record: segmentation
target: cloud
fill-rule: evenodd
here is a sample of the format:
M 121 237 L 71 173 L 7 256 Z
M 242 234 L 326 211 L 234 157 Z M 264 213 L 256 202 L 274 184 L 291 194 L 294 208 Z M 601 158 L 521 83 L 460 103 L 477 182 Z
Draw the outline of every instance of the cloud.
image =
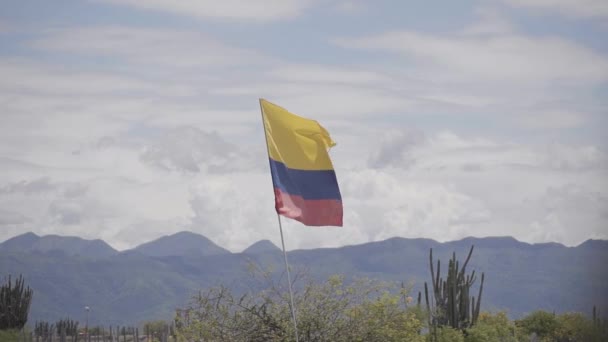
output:
M 445 80 L 456 78 L 465 82 L 469 79 L 503 82 L 521 82 L 542 83 L 553 82 L 596 83 L 608 80 L 608 59 L 604 56 L 578 44 L 557 37 L 530 37 L 512 34 L 475 37 L 475 36 L 441 35 L 428 34 L 412 31 L 395 31 L 358 38 L 345 38 L 334 40 L 339 46 L 356 49 L 377 50 L 393 52 L 404 56 L 427 68 L 434 68 L 433 75 Z M 444 78 L 438 75 L 445 72 Z
M 480 7 L 474 10 L 479 19 L 463 29 L 460 33 L 467 35 L 487 35 L 506 34 L 510 34 L 514 32 L 515 28 L 511 23 L 511 22 L 504 17 L 501 12 L 496 9 L 488 7 Z
M 47 196 L 51 194 L 59 195 L 65 198 L 74 198 L 82 196 L 86 193 L 87 189 L 86 185 L 76 182 L 54 182 L 48 177 L 41 177 L 41 178 L 10 183 L 0 188 L 0 195 L 11 195 L 40 196 Z
M 331 151 L 345 202 L 344 228 L 309 228 L 283 218 L 288 249 L 338 246 L 398 236 L 435 238 L 442 241 L 466 236 L 511 235 L 528 242 L 552 240 L 572 245 L 590 237 L 605 237 L 608 158 L 603 144 L 588 137 L 592 127 L 601 127 L 605 106 L 601 88 L 608 78 L 607 59 L 603 53 L 556 35 L 528 35 L 499 11 L 487 7 L 476 11 L 478 20 L 458 27 L 448 22 L 454 33 L 402 30 L 382 33 L 380 25 L 359 38 L 347 35 L 328 48 L 324 36 L 314 38 L 318 55 L 274 56 L 272 50 L 256 51 L 244 40 L 220 39 L 232 35 L 221 24 L 210 31 L 165 27 L 93 26 L 50 29 L 15 37 L 14 51 L 24 51 L 24 57 L 5 52 L 0 59 L 0 102 L 3 123 L 0 127 L 0 237 L 6 238 L 27 230 L 102 238 L 118 248 L 126 248 L 183 229 L 193 230 L 236 252 L 263 238 L 280 244 L 257 99 L 262 96 L 296 113 L 321 121 L 339 144 Z M 207 3 L 129 2 L 128 6 L 175 13 L 189 9 L 191 16 L 223 15 L 206 11 Z M 326 53 L 353 54 L 348 65 L 327 62 Z M 303 15 L 302 25 L 316 25 Z M 325 8 L 335 12 L 338 2 Z M 198 5 L 205 14 L 195 14 Z
M 394 131 L 386 134 L 381 145 L 371 156 L 369 163 L 369 167 L 390 167 L 408 170 L 418 170 L 444 172 L 456 171 L 465 163 L 472 163 L 485 170 L 494 169 L 510 169 L 514 171 L 529 170 L 578 173 L 591 171 L 598 172 L 608 172 L 608 155 L 605 150 L 593 145 L 574 145 L 551 143 L 533 145 L 502 142 L 485 139 L 459 136 L 451 132 L 440 132 L 429 137 L 425 137 L 422 132 Z
M 1 59 L 0 71 L 4 76 L 0 84 L 1 89 L 10 93 L 22 92 L 39 95 L 43 94 L 70 95 L 78 94 L 83 95 L 108 95 L 126 93 L 135 94 L 143 92 L 152 92 L 161 93 L 160 88 L 154 86 L 149 82 L 139 80 L 133 77 L 126 77 L 108 72 L 75 72 L 67 68 L 56 68 L 34 63 L 29 63 L 12 59 Z
M 292 18 L 300 14 L 314 2 L 310 0 L 263 0 L 254 2 L 243 0 L 225 0 L 220 2 L 208 0 L 185 0 L 181 1 L 161 0 L 93 0 L 98 2 L 132 7 L 145 10 L 150 10 L 166 12 L 205 19 L 236 20 L 255 22 L 278 21 Z
M 608 170 L 608 158 L 605 152 L 593 146 L 577 146 L 552 144 L 535 146 L 467 138 L 446 132 L 430 136 L 413 144 L 407 139 L 386 138 L 381 149 L 398 151 L 394 153 L 383 152 L 385 167 L 365 176 L 352 188 L 345 189 L 347 199 L 357 198 L 359 202 L 365 198 L 383 208 L 385 222 L 402 223 L 400 230 L 396 226 L 386 231 L 405 233 L 404 222 L 409 222 L 415 233 L 440 239 L 450 239 L 470 235 L 477 236 L 500 235 L 505 229 L 519 239 L 530 242 L 557 241 L 568 244 L 579 243 L 589 236 L 606 235 L 602 228 L 606 212 L 603 208 L 608 194 L 608 184 L 605 180 Z M 399 178 L 387 184 L 379 183 L 389 175 Z M 573 224 L 585 231 L 582 235 L 572 232 Z M 353 197 L 348 197 L 349 191 L 357 191 Z M 576 210 L 580 206 L 586 206 L 585 210 Z M 427 222 L 433 222 L 432 227 L 425 226 Z M 412 134 L 403 133 L 404 138 Z M 357 208 L 360 213 L 366 209 Z
M 33 48 L 73 54 L 92 55 L 98 58 L 111 58 L 128 61 L 135 64 L 152 65 L 162 65 L 177 68 L 222 67 L 247 63 L 250 65 L 265 59 L 261 54 L 250 50 L 230 46 L 202 32 L 187 30 L 131 27 L 127 26 L 105 26 L 95 27 L 47 30 L 43 37 L 27 44 Z
M 448 132 L 436 133 L 414 130 L 393 130 L 380 142 L 363 138 L 374 134 L 375 128 L 368 126 L 360 138 L 370 143 L 359 146 L 358 155 L 366 155 L 367 164 L 338 163 L 338 177 L 345 207 L 345 226 L 341 228 L 309 228 L 287 219 L 283 220 L 288 249 L 338 246 L 382 239 L 394 236 L 427 237 L 443 241 L 470 236 L 512 235 L 524 241 L 535 242 L 551 240 L 573 245 L 590 236 L 605 237 L 603 230 L 608 184 L 605 180 L 608 168 L 606 153 L 594 146 L 550 145 L 534 146 L 463 136 Z M 94 144 L 95 148 L 84 150 L 77 158 L 91 158 L 97 154 L 113 156 L 124 149 L 126 160 L 100 164 L 104 159 L 91 159 L 106 175 L 83 180 L 79 197 L 67 190 L 78 188 L 52 179 L 39 178 L 8 184 L 0 196 L 0 204 L 8 214 L 2 216 L 7 229 L 15 226 L 41 233 L 77 234 L 87 237 L 102 237 L 119 249 L 144 242 L 136 232 L 146 226 L 145 239 L 152 239 L 168 233 L 186 229 L 200 233 L 230 250 L 239 251 L 258 239 L 269 239 L 278 244 L 270 177 L 264 165 L 216 173 L 208 167 L 214 157 L 197 159 L 198 172 L 185 172 L 182 158 L 170 159 L 170 154 L 180 149 L 189 158 L 196 155 L 199 141 L 208 147 L 213 146 L 209 139 L 222 141 L 221 137 L 194 129 L 178 128 L 140 140 L 141 146 L 121 142 L 120 137 L 102 139 Z M 168 146 L 163 157 L 172 167 L 164 171 L 146 165 L 138 156 L 145 144 Z M 339 160 L 353 149 L 348 141 L 331 153 Z M 113 165 L 123 165 L 128 161 L 141 164 L 142 172 L 131 168 L 116 170 Z M 571 224 L 584 221 L 584 234 L 571 234 Z M 48 189 L 45 196 L 36 195 L 41 188 Z M 129 171 L 132 179 L 124 179 Z
M 580 126 L 586 122 L 587 115 L 575 112 L 556 109 L 557 110 L 545 110 L 547 109 L 539 111 L 521 115 L 516 118 L 516 121 L 524 127 L 535 129 L 544 129 L 548 128 L 553 129 L 560 129 L 571 128 Z
M 569 17 L 588 18 L 595 18 L 599 19 L 608 17 L 608 3 L 603 0 L 501 0 L 511 6 L 516 7 L 549 12 L 556 12 Z
M 208 173 L 223 173 L 249 167 L 242 164 L 246 157 L 233 145 L 224 140 L 215 132 L 208 133 L 194 127 L 183 126 L 170 129 L 151 145 L 145 147 L 140 159 L 146 164 L 168 170 L 174 170 L 186 172 L 200 172 L 203 165 Z
M 418 146 L 427 142 L 423 132 L 412 130 L 406 131 L 403 130 L 399 131 L 391 131 L 384 135 L 382 144 L 374 151 L 372 153 L 367 164 L 372 168 L 385 167 L 397 164 L 402 168 L 406 169 L 416 162 L 415 157 L 411 152 Z
M 416 237 L 422 236 L 444 241 L 470 236 L 512 235 L 521 240 L 529 242 L 557 241 L 570 245 L 579 243 L 590 236 L 605 236 L 602 227 L 605 211 L 602 207 L 608 195 L 608 184 L 604 179 L 608 171 L 605 153 L 588 146 L 543 145 L 535 146 L 460 136 L 449 132 L 436 133 L 394 131 L 381 142 L 379 151 L 369 154 L 370 167 L 340 167 L 338 174 L 345 210 L 345 224 L 343 228 L 310 228 L 284 218 L 283 224 L 288 236 L 288 248 L 328 247 L 383 239 L 395 236 Z M 271 191 L 267 172 L 209 176 L 197 186 L 190 201 L 194 214 L 191 228 L 234 250 L 242 249 L 254 240 L 266 238 L 277 242 Z M 579 219 L 585 222 L 584 235 L 573 234 L 570 226 Z M 585 210 L 577 211 L 575 201 L 587 206 Z M 374 144 L 359 152 L 378 150 Z
M 308 82 L 291 82 L 268 80 L 248 83 L 244 82 L 243 85 L 222 87 L 212 90 L 212 94 L 248 98 L 259 96 L 287 108 L 292 112 L 305 116 L 310 113 L 320 120 L 325 121 L 338 118 L 343 120 L 349 118 L 371 116 L 410 108 L 413 102 L 411 98 L 402 95 L 397 92 L 387 91 L 376 86 L 361 86 L 346 84 L 334 84 L 324 81 Z
M 276 242 L 276 215 L 274 211 L 274 203 L 272 185 L 269 174 L 263 172 L 234 173 L 229 176 L 221 175 L 210 175 L 198 182 L 191 191 L 190 205 L 194 214 L 191 218 L 191 230 L 207 236 L 222 246 L 235 250 L 241 250 L 257 240 L 270 238 Z
M 396 236 L 410 237 L 425 236 L 443 241 L 453 239 L 467 235 L 467 225 L 487 221 L 490 215 L 488 211 L 479 199 L 475 199 L 438 182 L 418 179 L 414 180 L 408 178 L 407 172 L 394 170 L 381 169 L 379 170 L 366 170 L 349 173 L 344 180 L 344 200 L 348 208 L 361 214 L 363 221 L 361 226 L 357 228 L 363 231 L 369 240 L 378 240 Z
M 367 12 L 365 11 L 370 9 L 368 7 L 364 2 L 360 1 L 354 1 L 350 0 L 352 1 L 342 1 L 338 2 L 335 6 L 336 11 L 340 13 L 347 14 L 361 14 Z
M 56 186 L 50 183 L 49 177 L 42 178 L 30 181 L 23 181 L 16 183 L 12 183 L 0 188 L 0 193 L 18 193 L 16 192 L 31 194 L 42 193 L 55 190 Z
M 354 85 L 378 85 L 390 81 L 389 77 L 380 73 L 368 70 L 335 66 L 330 67 L 322 65 L 292 64 L 274 68 L 267 74 L 274 79 L 280 80 L 284 82 L 288 81 L 302 83 L 320 83 L 331 84 Z
M 79 201 L 57 201 L 50 204 L 49 209 L 49 213 L 51 220 L 56 222 L 62 225 L 73 225 L 81 223 L 83 213 L 83 209 Z
M 4 209 L 0 209 L 0 226 L 6 227 L 7 226 L 14 226 L 23 224 L 29 222 L 28 218 L 21 214 L 17 212 L 9 211 Z

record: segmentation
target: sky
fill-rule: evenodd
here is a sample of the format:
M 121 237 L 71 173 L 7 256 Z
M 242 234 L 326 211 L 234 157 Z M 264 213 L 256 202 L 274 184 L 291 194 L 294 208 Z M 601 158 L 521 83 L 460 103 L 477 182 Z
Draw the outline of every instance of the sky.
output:
M 341 0 L 79 0 L 5 0 L 0 3 L 0 241 L 22 233 L 74 235 L 89 239 L 101 238 L 120 251 L 184 229 L 201 234 L 235 253 L 264 238 L 281 245 L 258 99 L 262 97 L 296 114 L 319 121 L 337 144 L 330 150 L 343 199 L 344 227 L 308 227 L 290 219 L 282 219 L 287 249 L 332 247 L 377 241 L 397 236 L 448 241 L 465 237 L 510 236 L 529 243 L 557 242 L 573 247 L 588 239 L 608 239 L 608 2 L 604 0 L 355 1 Z

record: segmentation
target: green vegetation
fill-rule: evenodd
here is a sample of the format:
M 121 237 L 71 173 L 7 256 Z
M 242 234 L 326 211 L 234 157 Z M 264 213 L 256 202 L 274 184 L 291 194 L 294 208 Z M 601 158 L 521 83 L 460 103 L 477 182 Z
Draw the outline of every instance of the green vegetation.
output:
M 346 286 L 343 277 L 334 276 L 322 283 L 310 281 L 294 294 L 297 311 L 298 330 L 301 341 L 424 341 L 421 331 L 424 325 L 416 307 L 408 307 L 406 293 L 400 288 L 384 283 L 363 279 Z M 254 294 L 236 296 L 228 289 L 224 287 L 213 288 L 196 296 L 189 307 L 179 311 L 176 317 L 176 331 L 179 341 L 189 341 L 198 339 L 218 341 L 291 341 L 294 335 L 287 295 L 271 278 L 269 273 L 262 273 L 270 285 L 264 290 Z
M 473 250 L 472 246 L 462 268 L 454 253 L 448 265 L 448 274 L 445 281 L 441 277 L 439 260 L 435 272 L 431 249 L 430 257 L 433 288 L 433 303 L 429 299 L 428 286 L 425 294 L 426 308 L 422 308 L 420 292 L 417 305 L 410 305 L 412 298 L 408 296 L 409 290 L 402 286 L 363 278 L 346 285 L 342 276 L 332 276 L 323 282 L 309 281 L 295 293 L 299 341 L 362 341 L 493 342 L 524 342 L 535 338 L 539 341 L 571 342 L 608 341 L 608 323 L 599 319 L 595 309 L 593 318 L 588 318 L 581 314 L 563 314 L 558 316 L 542 311 L 537 311 L 514 322 L 510 320 L 505 312 L 489 313 L 480 311 L 484 279 L 483 272 L 477 295 L 469 297 L 469 292 L 476 279 L 475 272 L 465 273 Z M 226 287 L 216 287 L 199 293 L 186 308 L 178 310 L 175 318 L 177 341 L 204 340 L 209 341 L 295 341 L 295 335 L 290 313 L 288 292 L 277 284 L 271 273 L 255 270 L 254 275 L 261 278 L 266 285 L 263 290 L 238 296 Z
M 467 329 L 464 333 L 465 338 L 464 339 L 465 342 L 486 342 L 490 341 L 505 342 L 516 342 L 524 337 L 529 335 L 520 333 L 512 322 L 510 322 L 507 316 L 504 312 L 501 312 L 494 314 L 484 312 L 479 315 L 478 320 L 474 327 Z
M 533 335 L 537 336 L 539 341 L 545 342 L 552 341 L 564 342 L 575 341 L 595 342 L 608 341 L 608 321 L 597 318 L 595 306 L 593 311 L 594 315 L 591 319 L 580 313 L 566 313 L 559 315 L 543 311 L 536 311 L 519 320 L 515 320 L 515 324 L 521 333 L 526 336 Z
M 24 327 L 27 322 L 30 307 L 33 294 L 33 290 L 29 286 L 25 289 L 24 284 L 24 278 L 20 275 L 13 284 L 10 274 L 7 283 L 0 287 L 0 330 L 7 330 L 11 329 L 20 330 Z
M 514 322 L 509 319 L 505 312 L 492 313 L 481 312 L 475 325 L 464 330 L 456 329 L 446 326 L 437 326 L 435 333 L 430 333 L 425 313 L 416 306 L 408 306 L 399 294 L 390 293 L 391 286 L 370 281 L 361 281 L 354 285 L 345 285 L 341 277 L 331 277 L 323 283 L 308 283 L 296 296 L 299 340 L 303 342 L 316 341 L 384 341 L 491 342 L 528 342 L 534 336 L 541 342 L 591 342 L 608 341 L 608 325 L 605 321 L 599 325 L 580 313 L 556 315 L 541 310 Z M 235 297 L 228 288 L 218 287 L 201 293 L 194 298 L 190 306 L 177 312 L 176 319 L 176 329 L 177 341 L 286 341 L 295 341 L 287 297 L 284 292 L 265 291 L 251 295 Z
M 5 342 L 16 342 L 19 340 L 20 332 L 16 330 L 0 330 L 0 341 Z

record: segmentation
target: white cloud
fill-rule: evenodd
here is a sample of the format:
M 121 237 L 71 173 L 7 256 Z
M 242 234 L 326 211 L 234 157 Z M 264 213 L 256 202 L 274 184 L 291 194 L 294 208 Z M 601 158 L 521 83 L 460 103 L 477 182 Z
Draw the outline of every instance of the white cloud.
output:
M 198 182 L 192 190 L 190 204 L 193 211 L 191 229 L 208 237 L 220 245 L 235 250 L 241 250 L 256 241 L 262 239 L 270 239 L 276 242 L 276 218 L 271 180 L 269 174 L 262 172 L 235 173 L 229 176 L 210 175 Z
M 173 68 L 220 67 L 242 64 L 250 65 L 262 62 L 266 59 L 259 53 L 249 50 L 230 46 L 204 33 L 190 30 L 127 27 L 129 26 L 104 26 L 95 27 L 48 30 L 43 37 L 30 43 L 32 47 L 45 50 L 96 56 L 98 58 L 118 58 L 136 64 L 150 65 L 159 64 Z
M 14 229 L 15 226 L 23 224 L 29 221 L 27 217 L 16 212 L 3 209 L 0 209 L 0 226 L 2 226 Z M 11 235 L 6 236 L 10 237 Z
M 603 18 L 608 17 L 608 3 L 604 0 L 501 0 L 512 6 L 552 12 L 557 12 L 566 16 L 572 17 L 591 18 Z
M 524 241 L 536 242 L 549 240 L 573 244 L 578 243 L 591 236 L 605 236 L 602 226 L 605 218 L 604 206 L 608 195 L 608 157 L 605 152 L 591 146 L 547 145 L 532 146 L 466 138 L 447 133 L 429 136 L 413 145 L 407 140 L 389 138 L 382 149 L 395 151 L 392 161 L 385 161 L 385 165 L 390 165 L 391 169 L 379 169 L 378 173 L 390 172 L 400 176 L 400 182 L 384 187 L 398 193 L 402 186 L 427 184 L 428 190 L 423 186 L 411 191 L 422 196 L 441 186 L 445 195 L 433 194 L 428 200 L 433 201 L 442 196 L 454 203 L 441 205 L 445 210 L 443 214 L 443 223 L 435 223 L 436 228 L 424 228 L 424 234 L 440 239 L 448 239 L 470 235 L 502 235 L 505 231 Z M 393 198 L 385 192 L 377 197 L 388 196 L 385 206 L 387 213 L 400 202 L 397 195 Z M 411 205 L 420 205 L 419 199 L 404 207 L 397 216 L 403 219 Z M 429 215 L 436 206 L 428 204 L 426 210 L 420 211 Z M 577 221 L 585 223 L 577 225 L 578 233 L 571 229 Z M 434 218 L 421 215 L 415 217 L 431 220 Z M 575 210 L 579 205 L 586 206 L 585 210 Z M 551 236 L 540 233 L 554 232 Z M 359 194 L 356 198 L 364 198 L 364 194 Z M 447 235 L 442 237 L 442 229 Z
M 255 22 L 259 22 L 283 20 L 297 16 L 314 2 L 310 0 L 260 0 L 256 1 L 238 0 L 225 0 L 221 1 L 203 0 L 184 0 L 180 1 L 162 0 L 94 0 L 94 1 L 116 5 L 128 6 L 145 10 L 151 10 L 160 11 L 201 18 L 214 18 L 226 20 L 243 20 Z
M 375 134 L 375 128 L 361 129 L 358 146 L 348 140 L 331 153 L 336 161 L 348 156 L 355 146 L 360 148 L 351 158 L 368 155 L 369 166 L 353 163 L 339 163 L 337 169 L 345 207 L 345 226 L 341 228 L 330 227 L 312 228 L 284 218 L 288 249 L 338 246 L 398 236 L 415 237 L 423 236 L 443 241 L 470 236 L 512 235 L 524 241 L 537 242 L 549 239 L 573 245 L 589 237 L 606 238 L 603 226 L 608 188 L 606 180 L 608 160 L 605 152 L 593 146 L 547 145 L 533 146 L 460 136 L 449 132 L 439 134 L 416 131 L 397 131 L 386 134 L 383 143 L 364 138 Z M 178 129 L 167 135 L 153 135 L 134 145 L 121 142 L 120 138 L 104 138 L 78 156 L 99 169 L 85 178 L 81 170 L 79 183 L 62 182 L 49 178 L 32 178 L 23 173 L 24 180 L 4 185 L 0 194 L 0 204 L 3 208 L 3 236 L 8 237 L 16 228 L 44 233 L 78 234 L 87 237 L 102 237 L 119 249 L 143 242 L 137 230 L 147 226 L 145 238 L 150 239 L 186 228 L 202 234 L 230 250 L 239 251 L 258 239 L 269 239 L 279 244 L 270 177 L 260 154 L 260 165 L 222 174 L 210 172 L 208 166 L 213 158 L 197 159 L 198 172 L 161 171 L 144 165 L 138 158 L 142 145 L 173 146 L 162 139 L 184 130 Z M 189 155 L 198 148 L 197 139 L 174 139 L 180 150 Z M 574 235 L 570 226 L 577 222 L 584 223 Z M 207 133 L 194 131 L 194 137 L 212 137 Z M 124 153 L 121 161 L 106 158 Z M 244 152 L 244 144 L 237 144 L 235 148 Z
M 396 91 L 387 91 L 376 86 L 361 86 L 346 84 L 333 84 L 329 81 L 301 82 L 291 82 L 266 80 L 258 82 L 251 81 L 250 84 L 245 83 L 241 86 L 233 86 L 223 87 L 212 90 L 213 94 L 225 96 L 237 96 L 246 98 L 261 97 L 278 104 L 295 113 L 305 116 L 313 115 L 320 120 L 328 120 L 338 118 L 343 119 L 366 116 L 371 116 L 404 109 L 411 107 L 413 101 L 410 97 L 400 94 Z M 318 79 L 313 74 L 310 79 Z
M 56 187 L 55 185 L 51 183 L 48 177 L 37 179 L 30 181 L 23 181 L 15 183 L 11 183 L 3 187 L 0 187 L 0 193 L 44 193 L 49 191 L 53 191 Z
M 302 65 L 294 64 L 274 68 L 267 74 L 274 78 L 282 81 L 301 82 L 354 85 L 371 85 L 384 83 L 390 81 L 390 78 L 380 73 L 363 69 L 348 68 L 338 66 L 310 65 Z
M 470 35 L 485 35 L 508 34 L 515 32 L 515 28 L 510 21 L 505 18 L 501 12 L 494 8 L 484 7 L 480 7 L 474 10 L 480 20 L 472 23 L 461 31 L 463 34 Z
M 408 168 L 416 162 L 415 157 L 412 153 L 419 145 L 427 143 L 424 133 L 420 131 L 411 130 L 409 131 L 398 131 L 400 132 L 390 131 L 383 136 L 383 142 L 377 149 L 373 151 L 369 159 L 369 165 L 373 168 L 390 166 L 396 164 L 405 169 Z
M 403 31 L 340 40 L 340 45 L 355 49 L 357 64 L 334 65 L 282 59 L 232 45 L 214 37 L 190 30 L 114 26 L 56 29 L 26 37 L 20 47 L 54 56 L 50 59 L 3 58 L 0 62 L 0 109 L 3 115 L 0 133 L 0 239 L 28 231 L 100 237 L 121 249 L 183 229 L 191 229 L 236 252 L 263 238 L 280 244 L 257 99 L 262 96 L 300 115 L 316 119 L 329 129 L 338 144 L 331 152 L 343 193 L 345 212 L 344 228 L 312 228 L 284 218 L 288 249 L 338 246 L 397 236 L 424 237 L 446 240 L 467 236 L 508 235 L 527 241 L 554 240 L 572 245 L 590 237 L 607 237 L 605 232 L 608 161 L 604 147 L 592 143 L 568 144 L 572 127 L 585 132 L 605 106 L 591 95 L 608 76 L 606 55 L 557 36 L 528 37 L 493 9 L 478 10 L 479 19 L 450 35 Z M 208 3 L 128 2 L 128 6 L 152 6 L 154 10 L 189 11 L 196 16 L 223 15 L 207 11 Z M 557 142 L 549 144 L 544 131 L 550 131 Z M 367 62 L 362 58 L 369 49 L 376 56 Z M 231 3 L 221 3 L 217 11 L 224 11 Z
M 126 92 L 133 94 L 140 92 L 152 92 L 161 93 L 161 88 L 153 86 L 150 82 L 141 81 L 133 77 L 126 77 L 108 72 L 77 72 L 68 68 L 53 68 L 39 64 L 30 63 L 8 59 L 1 59 L 0 72 L 3 76 L 0 87 L 3 91 L 12 93 L 19 92 L 33 93 L 37 95 L 44 94 L 82 95 L 101 94 L 118 94 Z
M 151 145 L 145 147 L 141 155 L 141 160 L 146 164 L 168 170 L 176 170 L 182 172 L 201 172 L 201 166 L 205 166 L 205 171 L 211 173 L 224 173 L 241 169 L 251 169 L 251 165 L 247 165 L 247 156 L 239 151 L 236 146 L 226 141 L 216 132 L 208 133 L 194 127 L 185 126 L 170 129 Z
M 523 113 L 515 119 L 524 127 L 535 129 L 561 129 L 577 127 L 585 123 L 587 118 L 585 114 L 570 111 L 558 110 L 546 110 L 527 113 Z
M 484 80 L 497 82 L 523 82 L 540 83 L 555 82 L 594 83 L 608 80 L 608 58 L 578 44 L 559 38 L 552 37 L 534 38 L 515 34 L 483 36 L 434 35 L 410 31 L 396 31 L 359 38 L 344 38 L 336 40 L 337 45 L 350 48 L 391 51 L 412 59 L 426 69 L 433 68 L 432 74 L 443 80 L 457 79 L 465 82 L 472 79 L 477 81 Z M 445 76 L 439 76 L 443 72 Z

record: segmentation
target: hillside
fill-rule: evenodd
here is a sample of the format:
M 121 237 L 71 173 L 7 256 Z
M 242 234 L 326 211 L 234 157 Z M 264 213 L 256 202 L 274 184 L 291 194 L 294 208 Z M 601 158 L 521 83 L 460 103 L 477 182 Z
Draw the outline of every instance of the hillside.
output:
M 568 247 L 558 244 L 527 244 L 509 237 L 467 238 L 462 240 L 442 243 L 427 239 L 392 238 L 382 241 L 338 248 L 289 251 L 289 259 L 295 273 L 304 271 L 319 279 L 334 274 L 342 274 L 351 279 L 358 277 L 370 277 L 413 284 L 415 294 L 429 278 L 429 249 L 433 248 L 434 256 L 440 258 L 443 266 L 453 251 L 462 259 L 471 245 L 476 245 L 470 268 L 487 273 L 482 306 L 484 310 L 507 310 L 513 318 L 537 309 L 560 312 L 573 311 L 589 312 L 595 304 L 604 312 L 608 312 L 608 253 L 606 241 L 590 240 L 576 247 Z M 283 272 L 282 252 L 275 246 L 263 241 L 253 245 L 242 253 L 230 253 L 223 249 L 212 255 L 170 252 L 170 244 L 165 245 L 168 249 L 154 248 L 158 256 L 143 255 L 141 247 L 104 257 L 89 257 L 63 253 L 8 249 L 0 246 L 0 276 L 22 273 L 35 292 L 30 320 L 53 319 L 69 316 L 79 320 L 83 314 L 83 306 L 92 307 L 90 318 L 92 323 L 115 324 L 135 323 L 154 318 L 170 319 L 176 307 L 180 307 L 200 289 L 221 284 L 243 291 L 260 285 L 252 281 L 246 270 L 249 262 Z M 32 236 L 22 236 L 16 241 L 31 240 Z
M 218 246 L 210 240 L 199 234 L 183 231 L 169 236 L 165 236 L 150 242 L 142 244 L 134 248 L 133 251 L 149 256 L 161 257 L 166 256 L 205 256 L 221 254 L 229 254 L 230 252 L 225 249 Z
M 98 239 L 92 240 L 88 240 L 78 237 L 69 236 L 47 235 L 42 237 L 30 232 L 7 240 L 0 244 L 0 251 L 13 252 L 45 253 L 54 252 L 64 253 L 70 256 L 77 256 L 79 255 L 94 258 L 102 258 L 117 254 L 117 251 L 105 242 Z

